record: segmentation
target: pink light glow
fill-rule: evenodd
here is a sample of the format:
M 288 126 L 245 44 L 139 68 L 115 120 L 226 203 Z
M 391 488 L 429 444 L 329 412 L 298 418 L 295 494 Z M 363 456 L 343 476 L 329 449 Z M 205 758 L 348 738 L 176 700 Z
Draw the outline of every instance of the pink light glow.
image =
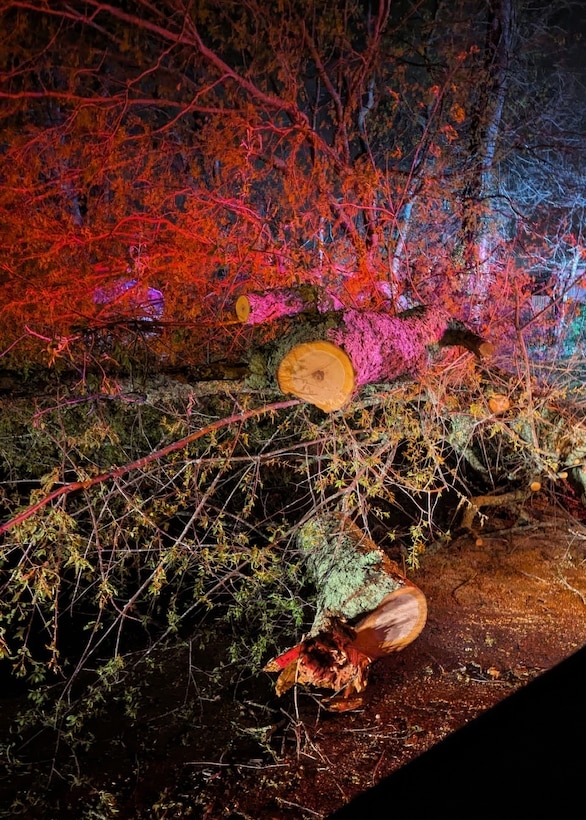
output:
M 356 386 L 379 381 L 391 380 L 405 373 L 416 374 L 425 362 L 427 346 L 439 341 L 447 327 L 450 317 L 444 310 L 434 308 L 405 317 L 395 317 L 380 313 L 351 310 L 344 311 L 342 327 L 329 331 L 328 335 L 330 340 L 345 350 L 352 362 L 356 376 Z

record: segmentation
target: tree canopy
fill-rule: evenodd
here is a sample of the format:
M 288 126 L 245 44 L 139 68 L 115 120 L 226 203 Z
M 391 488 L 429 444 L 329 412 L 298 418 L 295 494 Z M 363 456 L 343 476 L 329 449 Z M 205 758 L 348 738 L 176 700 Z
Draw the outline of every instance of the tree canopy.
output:
M 158 292 L 166 331 L 158 343 L 168 357 L 196 355 L 211 327 L 228 323 L 238 294 L 308 282 L 336 290 L 348 306 L 372 304 L 394 310 L 419 302 L 442 302 L 482 323 L 513 323 L 512 306 L 532 275 L 551 302 L 578 279 L 582 271 L 583 131 L 578 79 L 568 56 L 572 46 L 557 4 L 528 5 L 518 0 L 398 3 L 378 2 L 224 3 L 183 4 L 180 0 L 66 3 L 4 2 L 0 75 L 2 172 L 0 178 L 2 293 L 1 347 L 25 358 L 78 358 L 86 330 L 120 318 L 140 318 Z M 235 329 L 224 341 L 235 344 Z

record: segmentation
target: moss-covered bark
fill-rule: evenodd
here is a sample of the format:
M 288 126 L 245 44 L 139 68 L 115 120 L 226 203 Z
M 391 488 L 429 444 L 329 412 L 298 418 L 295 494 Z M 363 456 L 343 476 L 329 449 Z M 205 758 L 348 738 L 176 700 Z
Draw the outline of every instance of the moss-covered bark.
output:
M 331 618 L 339 618 L 350 621 L 377 608 L 384 598 L 404 584 L 405 580 L 395 563 L 353 524 L 341 515 L 332 514 L 324 516 L 315 516 L 303 525 L 298 532 L 297 543 L 305 558 L 308 575 L 316 589 L 316 614 L 311 631 L 313 635 L 327 628 Z
M 391 381 L 405 375 L 415 376 L 425 367 L 428 349 L 432 345 L 460 345 L 475 352 L 479 356 L 488 355 L 493 347 L 454 319 L 443 308 L 422 306 L 395 316 L 382 312 L 351 310 L 336 311 L 320 314 L 304 314 L 282 321 L 282 332 L 278 338 L 251 355 L 248 383 L 257 387 L 277 387 L 275 376 L 279 365 L 294 347 L 307 342 L 328 341 L 342 349 L 348 357 L 354 370 L 356 388 L 371 383 Z

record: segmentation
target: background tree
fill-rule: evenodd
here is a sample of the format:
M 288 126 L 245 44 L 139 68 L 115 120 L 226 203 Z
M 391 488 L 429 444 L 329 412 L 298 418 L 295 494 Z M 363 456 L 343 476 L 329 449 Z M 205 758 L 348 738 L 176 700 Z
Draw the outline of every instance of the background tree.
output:
M 211 325 L 228 318 L 237 293 L 309 281 L 338 289 L 347 304 L 371 303 L 402 307 L 417 301 L 451 300 L 456 314 L 467 315 L 498 277 L 500 293 L 508 270 L 525 271 L 524 252 L 530 235 L 534 255 L 545 227 L 514 196 L 545 190 L 562 155 L 566 168 L 580 146 L 572 96 L 556 99 L 555 134 L 550 113 L 560 68 L 540 56 L 564 52 L 558 29 L 545 27 L 557 11 L 546 3 L 538 13 L 515 0 L 498 3 L 357 3 L 247 4 L 203 3 L 187 8 L 175 0 L 106 5 L 92 0 L 86 4 L 4 3 L 1 83 L 4 163 L 1 202 L 4 224 L 2 255 L 6 282 L 2 295 L 4 350 L 15 343 L 24 356 L 24 339 L 49 349 L 49 358 L 76 347 L 81 329 L 112 319 L 112 305 L 94 294 L 115 294 L 125 278 L 137 283 L 133 298 L 118 306 L 132 312 L 151 287 L 163 292 L 168 330 L 158 344 L 170 356 L 196 338 L 199 352 Z M 565 195 L 554 224 L 540 243 L 544 254 L 575 203 Z M 477 285 L 466 278 L 482 264 Z M 530 153 L 533 183 L 524 174 Z M 523 212 L 523 235 L 514 227 Z M 522 137 L 530 130 L 536 149 Z

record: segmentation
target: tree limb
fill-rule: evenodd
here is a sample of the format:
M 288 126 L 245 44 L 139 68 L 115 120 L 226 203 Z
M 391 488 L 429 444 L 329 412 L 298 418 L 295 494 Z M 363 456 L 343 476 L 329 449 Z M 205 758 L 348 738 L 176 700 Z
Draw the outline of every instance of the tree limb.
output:
M 107 471 L 84 481 L 71 482 L 49 493 L 38 501 L 23 510 L 14 517 L 0 526 L 0 535 L 31 517 L 35 513 L 54 500 L 80 490 L 86 489 L 111 479 L 118 478 L 128 473 L 141 468 L 170 454 L 185 447 L 194 441 L 215 430 L 265 414 L 294 406 L 301 403 L 297 398 L 287 401 L 272 403 L 218 420 L 187 436 L 128 464 Z

